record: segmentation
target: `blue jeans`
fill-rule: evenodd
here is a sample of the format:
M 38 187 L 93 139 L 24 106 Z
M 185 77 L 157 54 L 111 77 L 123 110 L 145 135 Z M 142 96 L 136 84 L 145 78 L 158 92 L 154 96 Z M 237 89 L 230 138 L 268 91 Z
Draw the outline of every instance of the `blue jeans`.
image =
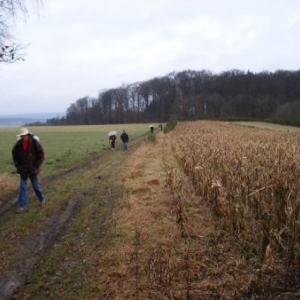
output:
M 18 201 L 19 206 L 25 208 L 27 207 L 27 178 L 22 178 L 22 176 L 20 176 L 20 189 Z M 36 195 L 40 201 L 44 200 L 44 195 L 37 177 L 37 175 L 31 175 L 29 178 L 31 182 L 33 188 Z
M 128 150 L 128 142 L 124 142 L 123 145 L 123 149 L 124 151 Z

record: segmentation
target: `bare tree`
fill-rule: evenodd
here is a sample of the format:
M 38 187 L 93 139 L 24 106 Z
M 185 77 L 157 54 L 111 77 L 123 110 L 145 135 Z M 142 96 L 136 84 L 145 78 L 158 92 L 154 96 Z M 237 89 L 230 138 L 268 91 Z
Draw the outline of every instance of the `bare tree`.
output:
M 20 12 L 24 16 L 28 15 L 27 14 L 26 0 L 0 0 L 0 63 L 12 63 L 18 60 L 23 60 L 25 55 L 20 52 L 25 47 L 15 42 L 14 38 L 11 33 L 11 30 L 15 23 L 16 18 Z M 33 0 L 36 4 L 40 3 L 40 0 Z

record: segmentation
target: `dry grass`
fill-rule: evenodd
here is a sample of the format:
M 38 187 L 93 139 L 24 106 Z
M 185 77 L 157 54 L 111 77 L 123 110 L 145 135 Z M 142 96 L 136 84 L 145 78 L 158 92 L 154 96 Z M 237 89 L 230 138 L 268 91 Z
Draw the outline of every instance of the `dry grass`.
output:
M 115 237 L 113 245 L 108 249 L 106 258 L 114 262 L 114 276 L 110 275 L 108 290 L 113 291 L 111 299 L 220 299 L 249 298 L 258 296 L 262 298 L 281 293 L 285 290 L 292 289 L 289 280 L 296 280 L 297 275 L 291 277 L 288 272 L 298 263 L 296 250 L 298 246 L 298 189 L 299 153 L 300 140 L 298 135 L 282 132 L 244 128 L 223 123 L 198 122 L 182 124 L 173 132 L 167 135 L 159 133 L 156 145 L 142 145 L 125 163 L 121 176 L 125 193 L 114 215 Z M 290 269 L 282 267 L 288 261 Z
M 110 289 L 115 290 L 115 299 L 126 297 L 133 298 L 148 299 L 152 293 L 158 293 L 155 287 L 160 282 L 166 283 L 170 284 L 168 277 L 167 265 L 171 263 L 170 251 L 173 247 L 173 242 L 174 238 L 178 237 L 178 231 L 176 227 L 176 218 L 171 209 L 173 205 L 173 198 L 169 191 L 165 189 L 164 171 L 162 168 L 162 158 L 159 144 L 144 144 L 125 162 L 121 176 L 123 184 L 123 189 L 127 191 L 120 203 L 119 209 L 115 212 L 114 217 L 116 228 L 116 236 L 114 245 L 107 252 L 112 257 L 119 257 L 118 273 L 122 273 L 122 276 L 117 278 L 110 278 Z M 155 294 L 150 297 L 155 298 Z
M 202 299 L 218 296 L 220 287 L 229 286 L 232 291 L 235 284 L 233 276 L 225 280 L 220 280 L 224 267 L 217 271 L 217 262 L 211 257 L 214 251 L 208 243 L 214 244 L 215 227 L 209 211 L 205 205 L 201 205 L 188 179 L 178 171 L 178 176 L 184 176 L 176 182 L 181 188 L 180 196 L 166 185 L 168 174 L 168 164 L 176 167 L 176 162 L 173 158 L 170 137 L 161 134 L 158 138 L 158 142 L 155 146 L 143 145 L 128 160 L 123 167 L 122 177 L 123 187 L 127 192 L 114 215 L 115 233 L 114 243 L 106 251 L 107 259 L 114 262 L 114 276 L 107 274 L 109 283 L 105 290 L 114 291 L 112 298 L 117 299 L 132 298 L 139 299 L 168 299 L 173 298 L 184 299 L 189 296 L 191 300 L 201 295 Z M 234 254 L 230 254 L 227 259 L 220 249 L 221 260 L 234 259 Z M 228 294 L 232 296 L 233 292 Z

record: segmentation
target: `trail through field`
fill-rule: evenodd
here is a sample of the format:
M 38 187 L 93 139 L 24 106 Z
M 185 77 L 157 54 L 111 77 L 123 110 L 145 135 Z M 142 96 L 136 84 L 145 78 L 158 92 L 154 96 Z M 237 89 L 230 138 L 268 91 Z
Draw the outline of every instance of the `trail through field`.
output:
M 124 189 L 130 191 L 130 195 L 119 211 L 115 213 L 116 227 L 121 229 L 118 235 L 124 239 L 131 239 L 131 243 L 125 243 L 120 246 L 123 255 L 130 257 L 138 250 L 138 260 L 124 268 L 123 262 L 120 269 L 116 268 L 114 272 L 121 275 L 111 278 L 108 290 L 112 291 L 107 299 L 131 298 L 142 299 L 160 299 L 164 297 L 172 299 L 234 299 L 238 294 L 240 299 L 247 294 L 249 286 L 254 276 L 252 266 L 246 266 L 241 253 L 242 246 L 237 239 L 223 231 L 218 225 L 210 210 L 209 205 L 195 195 L 191 182 L 181 171 L 174 157 L 172 146 L 172 134 L 158 134 L 156 143 L 152 145 L 143 145 L 134 151 L 134 160 L 131 156 L 125 163 L 121 176 L 124 183 Z M 171 180 L 174 185 L 181 186 L 180 193 L 173 192 L 167 184 Z M 115 249 L 110 249 L 113 256 L 120 252 Z M 136 273 L 136 266 L 140 266 L 138 279 Z M 139 250 L 135 249 L 137 243 Z
M 0 248 L 0 261 L 2 268 L 0 276 L 0 299 L 32 299 L 212 299 L 298 299 L 297 291 L 276 289 L 286 283 L 280 275 L 280 270 L 270 262 L 259 261 L 257 253 L 249 253 L 241 235 L 234 235 L 224 229 L 221 222 L 213 213 L 209 203 L 197 195 L 191 178 L 184 173 L 177 160 L 174 143 L 176 131 L 166 134 L 160 132 L 155 134 L 155 142 L 141 142 L 131 143 L 129 152 L 111 151 L 55 176 L 47 178 L 47 192 L 53 197 L 44 209 L 34 205 L 29 214 L 20 216 L 14 214 L 11 207 L 1 212 L 0 219 L 0 238 L 8 246 Z M 17 233 L 14 226 L 29 226 L 22 234 Z
M 17 242 L 14 262 L 6 272 L 0 274 L 0 299 L 9 299 L 15 289 L 21 286 L 34 269 L 37 262 L 42 256 L 47 255 L 47 252 L 55 243 L 68 229 L 68 225 L 71 221 L 71 219 L 76 217 L 76 213 L 80 210 L 85 200 L 85 191 L 81 190 L 78 194 L 76 190 L 72 198 L 67 200 L 63 206 L 54 214 L 46 217 L 30 236 L 19 238 L 15 243 Z M 63 181 L 65 176 L 80 176 L 87 169 L 90 171 L 93 165 L 96 166 L 103 160 L 102 165 L 102 170 L 103 170 L 114 164 L 109 155 L 102 155 L 102 156 L 84 163 L 74 168 L 56 176 L 47 179 L 49 190 L 52 186 L 54 187 L 57 181 Z M 5 209 L 2 208 L 0 218 L 4 213 L 13 214 L 13 210 L 15 206 L 15 199 L 11 199 Z M 2 240 L 6 240 L 11 237 L 7 236 L 5 230 L 1 235 Z M 19 215 L 14 215 L 15 219 L 19 217 Z M 47 207 L 41 209 L 47 209 Z
M 38 261 L 45 256 L 57 241 L 70 229 L 70 225 L 84 205 L 88 194 L 92 194 L 91 187 L 87 182 L 86 187 L 79 187 L 72 183 L 74 178 L 82 178 L 82 180 L 93 181 L 94 184 L 98 186 L 100 181 L 105 181 L 105 177 L 110 173 L 114 166 L 122 161 L 124 154 L 120 152 L 118 155 L 109 151 L 98 155 L 75 166 L 54 175 L 42 178 L 43 186 L 46 186 L 48 191 L 55 191 L 55 193 L 60 193 L 59 184 L 66 183 L 72 191 L 68 194 L 65 200 L 62 195 L 60 200 L 61 204 L 56 204 L 55 213 L 51 214 L 48 207 L 51 203 L 51 199 L 47 199 L 46 207 L 37 207 L 33 204 L 35 200 L 32 194 L 29 200 L 32 206 L 31 210 L 36 210 L 37 214 L 43 213 L 44 215 L 37 226 L 23 236 L 19 236 L 10 229 L 10 223 L 22 216 L 14 213 L 17 195 L 14 195 L 0 206 L 0 225 L 3 229 L 0 233 L 0 239 L 6 244 L 14 246 L 13 252 L 8 252 L 13 255 L 13 260 L 9 263 L 3 265 L 0 274 L 0 300 L 11 299 L 16 289 L 23 285 L 34 270 Z M 1 261 L 8 261 L 7 253 L 3 251 L 0 255 Z M 132 149 L 136 148 L 139 141 L 139 139 L 130 145 Z M 111 183 L 105 182 L 106 187 Z M 108 206 L 113 203 L 105 202 Z M 31 211 L 23 213 L 29 215 Z M 103 215 L 103 220 L 107 217 Z M 102 192 L 107 194 L 107 191 Z

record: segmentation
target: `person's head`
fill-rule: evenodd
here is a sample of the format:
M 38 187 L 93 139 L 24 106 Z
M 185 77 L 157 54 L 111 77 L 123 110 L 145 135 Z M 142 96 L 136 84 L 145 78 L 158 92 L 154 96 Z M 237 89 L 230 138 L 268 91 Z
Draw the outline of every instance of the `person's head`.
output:
M 124 128 L 123 133 L 126 133 L 125 129 Z
M 21 133 L 17 135 L 18 138 L 22 138 L 24 140 L 25 138 L 25 140 L 29 138 L 30 134 L 29 130 L 26 128 L 21 128 L 20 132 Z

